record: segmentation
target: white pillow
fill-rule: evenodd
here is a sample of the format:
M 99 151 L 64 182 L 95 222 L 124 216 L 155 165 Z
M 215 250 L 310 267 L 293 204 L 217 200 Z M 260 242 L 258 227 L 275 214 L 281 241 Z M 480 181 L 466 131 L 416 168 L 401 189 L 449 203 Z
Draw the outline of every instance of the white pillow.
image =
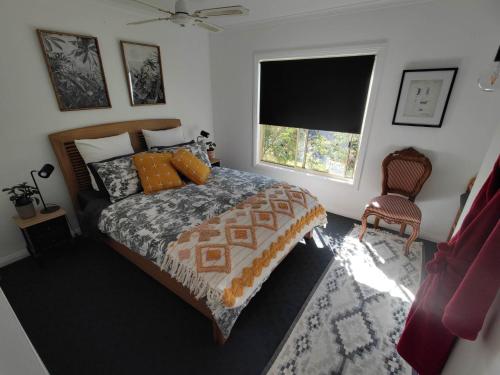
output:
M 184 138 L 183 131 L 181 127 L 171 129 L 154 131 L 143 129 L 142 130 L 148 149 L 157 146 L 171 146 L 187 142 L 188 141 Z
M 110 158 L 135 153 L 131 143 L 129 134 L 127 132 L 120 135 L 102 138 L 92 139 L 82 139 L 74 141 L 77 148 L 86 164 L 102 161 Z M 89 172 L 91 179 L 92 186 L 95 190 L 99 190 L 92 173 Z

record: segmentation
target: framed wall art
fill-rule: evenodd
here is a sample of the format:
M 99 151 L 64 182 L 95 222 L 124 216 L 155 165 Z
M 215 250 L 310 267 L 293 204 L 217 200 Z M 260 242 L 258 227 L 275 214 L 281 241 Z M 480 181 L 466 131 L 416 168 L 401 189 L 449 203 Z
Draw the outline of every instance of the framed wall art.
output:
M 107 108 L 111 107 L 108 91 L 103 69 L 97 37 L 47 30 L 37 30 L 38 36 L 58 104 L 61 111 L 68 111 L 88 109 Z
M 132 106 L 143 105 L 166 104 L 160 50 L 159 46 L 125 41 L 121 41 L 121 47 L 130 100 Z
M 441 69 L 404 70 L 399 90 L 396 106 L 392 123 L 395 125 L 401 125 L 431 127 L 441 127 L 457 72 L 459 68 L 445 68 Z

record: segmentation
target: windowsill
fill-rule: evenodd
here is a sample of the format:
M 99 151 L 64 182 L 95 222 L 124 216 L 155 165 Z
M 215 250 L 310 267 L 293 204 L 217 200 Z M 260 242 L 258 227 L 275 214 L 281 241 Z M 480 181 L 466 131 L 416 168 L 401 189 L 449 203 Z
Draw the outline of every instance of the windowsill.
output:
M 310 170 L 306 170 L 267 162 L 263 161 L 258 161 L 255 165 L 256 168 L 272 169 L 276 169 L 287 172 L 291 172 L 322 179 L 331 182 L 339 183 L 350 186 L 354 186 L 354 179 L 343 178 L 339 176 L 335 176 L 328 174 L 320 172 Z

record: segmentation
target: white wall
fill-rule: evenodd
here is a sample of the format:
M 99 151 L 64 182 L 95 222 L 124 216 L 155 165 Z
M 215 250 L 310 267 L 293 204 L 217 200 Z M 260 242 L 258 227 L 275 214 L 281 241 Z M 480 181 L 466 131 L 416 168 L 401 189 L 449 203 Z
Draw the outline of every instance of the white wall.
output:
M 154 118 L 180 118 L 189 135 L 194 136 L 201 128 L 212 132 L 212 113 L 208 33 L 198 28 L 181 28 L 168 22 L 138 26 L 126 26 L 126 22 L 146 18 L 152 18 L 151 14 L 141 15 L 129 13 L 125 7 L 114 7 L 112 2 L 93 0 L 1 0 L 0 5 L 0 142 L 0 188 L 24 181 L 29 181 L 29 171 L 40 167 L 46 162 L 58 165 L 47 138 L 49 133 L 72 128 L 102 123 L 133 119 Z M 88 34 L 98 37 L 112 108 L 106 109 L 66 112 L 59 111 L 35 31 L 39 28 Z M 164 72 L 167 105 L 130 107 L 119 44 L 120 39 L 151 43 L 160 45 Z M 0 263 L 22 254 L 16 251 L 24 248 L 22 237 L 10 219 L 15 211 L 5 195 L 0 197 Z M 61 174 L 58 169 L 50 179 L 39 182 L 41 189 L 47 202 L 55 202 L 71 210 L 70 200 Z
M 5 295 L 2 289 L 0 289 L 0 374 L 17 375 L 47 375 L 49 374 L 16 316 Z
M 480 91 L 476 84 L 477 76 L 490 62 L 498 47 L 500 2 L 493 0 L 436 0 L 428 3 L 346 14 L 270 23 L 236 28 L 210 37 L 214 123 L 218 146 L 217 153 L 226 166 L 269 174 L 267 170 L 252 167 L 252 114 L 254 81 L 253 56 L 255 52 L 385 41 L 387 48 L 365 162 L 358 190 L 349 186 L 289 172 L 277 172 L 272 175 L 304 186 L 317 194 L 328 210 L 349 217 L 360 218 L 366 201 L 380 193 L 381 179 L 381 161 L 390 151 L 411 145 L 425 153 L 433 162 L 433 173 L 416 200 L 423 213 L 422 236 L 437 241 L 445 240 L 457 209 L 460 195 L 464 190 L 469 179 L 477 173 L 500 113 L 498 98 Z M 406 68 L 424 68 L 458 66 L 459 71 L 448 108 L 443 127 L 439 129 L 393 126 L 391 122 L 402 71 Z
M 498 294 L 496 299 L 489 311 L 483 327 L 478 337 L 475 341 L 459 340 L 453 350 L 443 371 L 443 375 L 467 375 L 471 374 L 482 375 L 493 375 L 500 374 L 500 294 Z M 492 140 L 485 157 L 470 195 L 465 206 L 457 227 L 458 229 L 484 182 L 489 175 L 500 153 L 500 126 L 496 132 Z M 499 93 L 493 94 L 498 98 L 500 97 Z

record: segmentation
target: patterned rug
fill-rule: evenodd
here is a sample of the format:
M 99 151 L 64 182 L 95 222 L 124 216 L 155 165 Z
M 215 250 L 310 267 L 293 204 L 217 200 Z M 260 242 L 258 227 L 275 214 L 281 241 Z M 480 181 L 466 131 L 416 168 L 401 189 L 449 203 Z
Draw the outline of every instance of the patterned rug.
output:
M 305 374 L 309 375 L 366 374 L 412 374 L 411 368 L 397 353 L 395 347 L 405 322 L 405 318 L 413 300 L 420 282 L 422 243 L 413 242 L 409 257 L 404 256 L 403 251 L 404 238 L 382 230 L 368 229 L 362 243 L 358 240 L 359 226 L 357 226 L 336 245 L 332 239 L 322 238 L 336 253 L 334 258 L 304 306 L 301 312 L 264 372 L 270 375 L 293 375 Z

